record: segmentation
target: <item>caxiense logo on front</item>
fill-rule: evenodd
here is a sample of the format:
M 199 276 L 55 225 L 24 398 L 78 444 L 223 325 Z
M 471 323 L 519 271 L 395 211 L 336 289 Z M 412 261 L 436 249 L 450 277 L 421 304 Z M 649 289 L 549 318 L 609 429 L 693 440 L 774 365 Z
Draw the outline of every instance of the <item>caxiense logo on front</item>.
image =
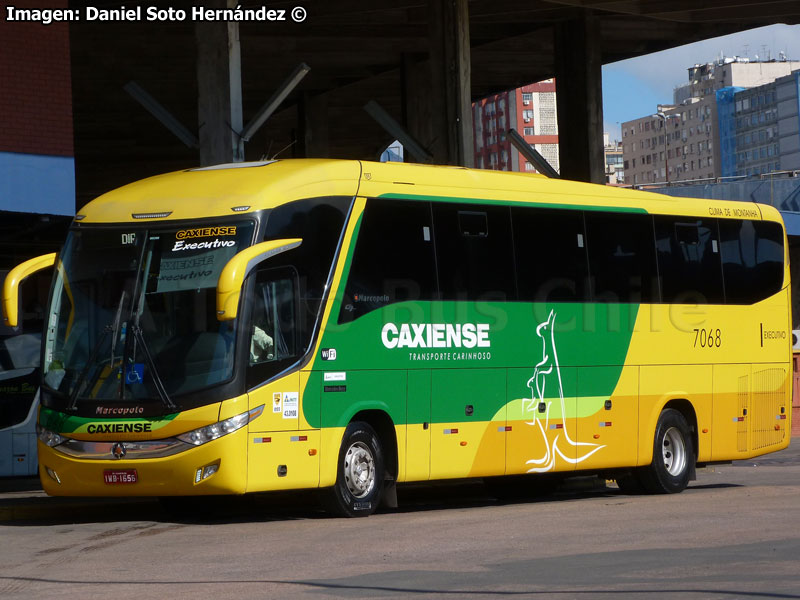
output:
M 431 323 L 413 324 L 401 324 L 387 323 L 382 327 L 381 336 L 383 344 L 386 348 L 485 348 L 491 347 L 489 336 L 489 324 L 477 324 L 473 323 L 457 324 Z

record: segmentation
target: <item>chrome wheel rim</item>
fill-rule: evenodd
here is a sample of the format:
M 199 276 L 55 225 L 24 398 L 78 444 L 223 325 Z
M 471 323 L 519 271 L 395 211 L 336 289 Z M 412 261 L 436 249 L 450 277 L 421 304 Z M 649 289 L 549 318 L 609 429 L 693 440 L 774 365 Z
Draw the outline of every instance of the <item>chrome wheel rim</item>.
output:
M 368 495 L 372 490 L 375 484 L 375 462 L 371 451 L 367 445 L 361 442 L 356 442 L 349 447 L 344 458 L 344 474 L 345 482 L 350 493 L 356 498 L 362 498 Z
M 665 469 L 672 476 L 678 476 L 684 471 L 686 464 L 686 448 L 683 436 L 679 430 L 674 427 L 670 427 L 665 433 L 662 442 L 662 453 Z

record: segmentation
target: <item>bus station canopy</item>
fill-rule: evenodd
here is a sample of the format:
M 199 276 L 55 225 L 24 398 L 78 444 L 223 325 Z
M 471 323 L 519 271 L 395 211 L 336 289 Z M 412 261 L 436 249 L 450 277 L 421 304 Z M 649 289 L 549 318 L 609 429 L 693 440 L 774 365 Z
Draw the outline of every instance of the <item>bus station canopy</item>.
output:
M 463 67 L 459 85 L 466 81 L 465 99 L 473 100 L 557 75 L 562 60 L 559 96 L 575 96 L 574 105 L 559 105 L 561 143 L 575 151 L 596 141 L 578 114 L 589 108 L 599 115 L 598 100 L 587 99 L 581 62 L 608 63 L 712 37 L 774 23 L 800 23 L 800 3 L 795 1 L 715 0 L 459 0 L 451 4 L 433 0 L 319 0 L 262 2 L 246 0 L 231 5 L 246 9 L 268 8 L 286 11 L 283 21 L 242 21 L 239 26 L 242 120 L 247 124 L 301 62 L 311 69 L 260 129 L 244 145 L 245 160 L 307 156 L 373 159 L 395 138 L 364 111 L 365 104 L 373 101 L 430 147 L 442 142 L 436 130 L 426 136 L 424 124 L 450 110 L 446 92 L 431 88 L 431 56 L 441 56 L 444 72 Z M 195 136 L 207 126 L 208 119 L 197 111 L 207 92 L 198 81 L 210 40 L 226 23 L 199 23 L 190 17 L 182 21 L 79 21 L 70 24 L 77 195 L 78 206 L 112 188 L 155 173 L 195 166 L 200 162 L 197 148 L 183 143 L 127 92 L 132 84 L 145 91 Z M 589 18 L 593 24 L 595 41 L 587 46 L 582 36 L 562 27 Z M 449 24 L 438 14 L 446 4 L 462 5 L 461 19 Z M 467 44 L 467 64 L 448 53 L 460 43 Z M 120 8 L 119 0 L 99 0 L 92 4 L 99 9 Z M 305 19 L 295 23 L 290 12 L 299 3 L 306 9 Z M 228 7 L 225 0 L 211 0 L 204 5 Z M 443 102 L 431 105 L 427 100 L 440 96 Z M 433 162 L 459 162 L 446 157 Z M 588 84 L 599 89 L 599 80 Z

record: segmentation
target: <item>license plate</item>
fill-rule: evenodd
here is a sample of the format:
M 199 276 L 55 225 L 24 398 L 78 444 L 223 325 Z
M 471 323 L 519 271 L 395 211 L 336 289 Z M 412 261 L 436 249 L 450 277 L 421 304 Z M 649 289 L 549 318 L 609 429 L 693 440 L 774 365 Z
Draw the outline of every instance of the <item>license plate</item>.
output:
M 105 484 L 135 484 L 138 480 L 137 470 L 133 469 L 128 470 L 106 470 L 103 474 Z

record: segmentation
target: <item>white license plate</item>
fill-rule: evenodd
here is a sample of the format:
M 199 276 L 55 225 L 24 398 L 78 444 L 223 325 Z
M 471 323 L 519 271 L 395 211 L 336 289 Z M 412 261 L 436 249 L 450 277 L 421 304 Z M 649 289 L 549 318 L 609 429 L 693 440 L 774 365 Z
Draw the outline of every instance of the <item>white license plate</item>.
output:
M 128 470 L 106 470 L 103 474 L 105 484 L 135 484 L 138 480 L 137 470 L 133 469 Z

